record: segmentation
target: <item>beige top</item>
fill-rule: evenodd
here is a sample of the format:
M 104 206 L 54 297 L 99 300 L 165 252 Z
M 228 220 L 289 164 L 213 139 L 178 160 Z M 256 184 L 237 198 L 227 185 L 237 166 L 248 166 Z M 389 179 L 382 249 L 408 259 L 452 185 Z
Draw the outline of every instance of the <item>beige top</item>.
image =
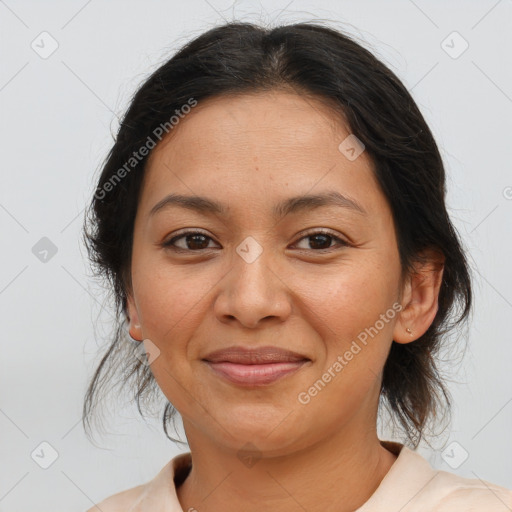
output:
M 478 479 L 464 478 L 448 472 L 433 469 L 427 460 L 418 453 L 399 443 L 387 441 L 380 441 L 383 446 L 398 456 L 392 466 L 368 501 L 354 512 L 387 512 L 391 511 L 410 512 L 512 512 L 512 490 Z M 99 508 L 93 507 L 86 512 L 165 512 L 184 512 L 177 498 L 176 489 L 187 476 L 191 467 L 191 455 L 188 451 L 172 458 L 155 477 L 147 483 L 111 496 L 98 504 Z

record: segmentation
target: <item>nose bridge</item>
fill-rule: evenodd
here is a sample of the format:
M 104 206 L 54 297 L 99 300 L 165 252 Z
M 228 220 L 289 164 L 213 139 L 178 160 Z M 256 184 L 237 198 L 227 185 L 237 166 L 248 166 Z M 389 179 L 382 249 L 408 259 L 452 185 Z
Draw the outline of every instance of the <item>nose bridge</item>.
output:
M 233 258 L 233 272 L 236 288 L 243 292 L 252 291 L 258 293 L 267 295 L 272 292 L 271 287 L 273 286 L 271 276 L 268 274 L 274 275 L 271 269 L 272 265 L 271 251 L 268 247 L 264 249 L 262 245 L 257 241 L 253 237 L 249 236 L 240 243 L 235 250 L 236 254 Z
M 271 250 L 262 246 L 255 238 L 249 236 L 236 247 L 233 256 L 232 267 L 223 284 L 220 295 L 217 299 L 217 314 L 225 317 L 236 318 L 245 325 L 254 327 L 261 319 L 269 317 L 277 317 L 283 320 L 289 313 L 291 309 L 286 285 L 278 278 L 276 262 Z

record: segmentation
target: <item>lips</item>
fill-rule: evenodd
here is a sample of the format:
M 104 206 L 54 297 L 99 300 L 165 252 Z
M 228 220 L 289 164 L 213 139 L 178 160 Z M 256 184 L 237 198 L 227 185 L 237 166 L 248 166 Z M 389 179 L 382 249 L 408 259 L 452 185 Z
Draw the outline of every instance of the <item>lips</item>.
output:
M 214 363 L 227 362 L 250 365 L 257 365 L 273 363 L 298 362 L 310 360 L 305 356 L 292 351 L 272 346 L 268 346 L 256 348 L 248 348 L 240 346 L 234 346 L 215 351 L 207 355 L 204 360 Z
M 271 346 L 256 348 L 247 348 L 239 346 L 215 351 L 211 353 L 203 359 L 215 375 L 240 386 L 249 387 L 268 385 L 285 376 L 292 374 L 304 366 L 310 359 L 301 354 L 291 351 Z

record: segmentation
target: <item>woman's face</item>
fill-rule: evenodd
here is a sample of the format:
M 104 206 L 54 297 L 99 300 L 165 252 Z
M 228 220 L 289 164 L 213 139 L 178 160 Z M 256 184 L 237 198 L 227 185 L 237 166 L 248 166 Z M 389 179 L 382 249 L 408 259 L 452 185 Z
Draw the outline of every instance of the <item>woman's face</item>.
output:
M 190 444 L 205 439 L 237 450 L 249 442 L 259 449 L 277 454 L 309 446 L 343 428 L 346 435 L 365 436 L 374 428 L 383 367 L 393 338 L 401 335 L 405 327 L 398 322 L 400 263 L 391 211 L 376 182 L 367 153 L 347 136 L 351 135 L 323 104 L 291 93 L 275 92 L 210 99 L 199 103 L 150 154 L 135 223 L 131 272 L 133 287 L 129 297 L 130 333 L 136 339 L 149 340 L 159 353 L 150 366 L 161 390 L 182 416 Z M 218 373 L 206 359 L 211 352 L 234 346 L 252 348 L 275 346 L 298 353 L 308 360 L 277 380 L 267 383 L 236 383 Z M 199 196 L 220 206 L 216 212 L 206 202 L 194 201 L 187 206 L 169 201 L 152 214 L 151 210 L 168 195 Z

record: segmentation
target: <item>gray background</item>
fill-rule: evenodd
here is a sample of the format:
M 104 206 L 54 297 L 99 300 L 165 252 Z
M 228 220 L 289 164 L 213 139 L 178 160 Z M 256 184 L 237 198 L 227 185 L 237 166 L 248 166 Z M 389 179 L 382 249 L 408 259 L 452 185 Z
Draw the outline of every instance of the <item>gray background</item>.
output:
M 1 141 L 0 221 L 2 238 L 0 292 L 2 358 L 0 362 L 0 511 L 85 510 L 104 497 L 152 478 L 170 458 L 183 449 L 166 440 L 157 418 L 146 423 L 121 399 L 105 429 L 109 432 L 92 444 L 86 439 L 80 421 L 83 393 L 100 355 L 98 349 L 108 331 L 111 312 L 103 307 L 105 294 L 91 277 L 80 234 L 84 206 L 92 193 L 97 172 L 117 130 L 118 120 L 137 85 L 186 41 L 225 19 L 284 23 L 322 18 L 356 36 L 396 72 L 416 99 L 439 144 L 448 172 L 448 207 L 468 251 L 475 276 L 475 313 L 468 331 L 468 351 L 460 364 L 443 366 L 452 375 L 449 388 L 455 400 L 454 421 L 434 449 L 423 445 L 419 450 L 436 467 L 472 478 L 479 478 L 512 488 L 512 338 L 509 325 L 512 312 L 511 226 L 512 210 L 511 138 L 512 130 L 512 75 L 509 56 L 512 49 L 512 0 L 431 2 L 417 0 L 375 1 L 235 1 L 226 0 L 150 1 L 97 1 L 39 2 L 0 0 L 1 67 L 0 71 Z M 39 466 L 51 461 L 52 448 L 59 456 L 46 470 Z M 59 44 L 53 54 L 40 56 L 54 44 Z M 384 429 L 380 437 L 390 438 Z

